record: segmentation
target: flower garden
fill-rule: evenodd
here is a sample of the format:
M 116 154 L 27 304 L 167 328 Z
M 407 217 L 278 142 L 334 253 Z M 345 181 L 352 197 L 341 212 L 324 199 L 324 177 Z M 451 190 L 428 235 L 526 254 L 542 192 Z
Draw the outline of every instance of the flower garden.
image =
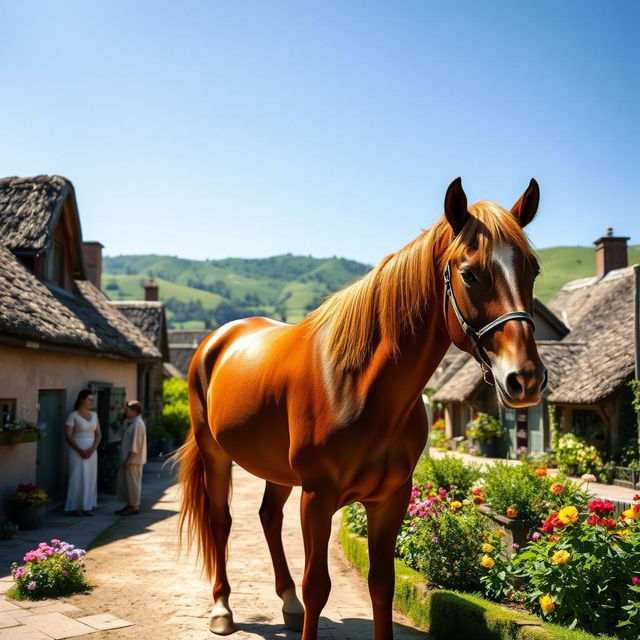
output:
M 65 596 L 85 591 L 91 587 L 86 579 L 84 557 L 87 552 L 63 540 L 53 539 L 48 542 L 41 542 L 37 548 L 26 553 L 23 559 L 24 564 L 12 563 L 11 573 L 15 582 L 7 592 L 8 597 L 20 600 L 35 600 Z
M 408 566 L 419 572 L 430 587 L 473 593 L 516 610 L 527 611 L 546 621 L 596 634 L 612 634 L 625 640 L 640 638 L 640 495 L 636 496 L 633 506 L 616 516 L 612 502 L 592 499 L 586 488 L 567 479 L 562 473 L 551 476 L 543 466 L 495 464 L 482 473 L 479 466 L 465 464 L 453 455 L 437 460 L 424 457 L 416 469 L 409 507 L 397 542 L 396 555 Z M 360 504 L 347 507 L 345 521 L 349 531 L 366 536 L 366 516 Z M 496 523 L 496 515 L 518 524 L 525 533 L 520 541 L 513 541 L 507 530 Z M 587 484 L 596 478 L 586 476 Z

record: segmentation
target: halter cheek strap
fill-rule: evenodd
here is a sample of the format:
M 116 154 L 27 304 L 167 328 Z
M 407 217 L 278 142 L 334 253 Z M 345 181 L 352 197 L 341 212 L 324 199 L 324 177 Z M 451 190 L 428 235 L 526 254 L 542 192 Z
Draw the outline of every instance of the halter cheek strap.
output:
M 474 329 L 466 320 L 457 303 L 453 290 L 451 280 L 451 270 L 449 262 L 445 268 L 444 279 L 446 294 L 461 327 L 466 336 L 471 340 L 475 352 L 481 364 L 490 368 L 491 364 L 486 352 L 480 343 L 481 338 L 498 327 L 512 320 L 523 321 L 529 323 L 535 330 L 535 325 L 533 317 L 529 313 L 522 311 L 518 311 L 510 312 L 499 317 L 478 330 Z

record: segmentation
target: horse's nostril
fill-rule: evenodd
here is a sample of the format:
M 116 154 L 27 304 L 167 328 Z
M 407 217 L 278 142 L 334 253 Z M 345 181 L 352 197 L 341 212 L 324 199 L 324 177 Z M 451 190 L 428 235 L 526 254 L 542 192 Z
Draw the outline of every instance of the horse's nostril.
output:
M 548 372 L 545 368 L 544 375 L 544 377 L 540 390 L 542 392 L 547 388 L 548 382 Z
M 506 380 L 506 389 L 510 396 L 514 398 L 521 396 L 524 390 L 524 388 L 521 382 L 521 378 L 518 374 L 514 372 L 507 375 Z

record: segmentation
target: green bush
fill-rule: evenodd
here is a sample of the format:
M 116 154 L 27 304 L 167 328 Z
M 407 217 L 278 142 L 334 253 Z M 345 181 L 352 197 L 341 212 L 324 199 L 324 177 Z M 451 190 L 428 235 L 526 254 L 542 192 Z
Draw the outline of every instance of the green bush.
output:
M 478 481 L 482 474 L 480 465 L 464 462 L 458 457 L 454 455 L 446 455 L 439 459 L 426 456 L 422 456 L 414 472 L 414 481 L 418 484 L 431 484 L 436 488 L 444 488 L 453 493 L 455 497 L 462 498 L 468 495 L 473 485 Z
M 522 520 L 539 522 L 547 517 L 551 512 L 569 504 L 585 508 L 589 498 L 589 494 L 570 481 L 563 475 L 549 476 L 544 467 L 534 468 L 524 464 L 508 464 L 504 462 L 496 462 L 487 469 L 484 476 L 484 496 L 489 507 L 497 513 Z
M 474 439 L 490 441 L 494 439 L 501 439 L 505 432 L 504 427 L 500 421 L 492 415 L 479 411 L 467 425 L 467 436 Z
M 604 463 L 597 449 L 593 446 L 589 445 L 582 439 L 572 433 L 568 433 L 561 436 L 558 442 L 558 449 L 556 453 L 556 457 L 558 462 L 558 468 L 564 473 L 571 475 L 581 475 L 587 473 L 591 473 L 599 476 L 603 470 Z
M 161 428 L 169 437 L 178 442 L 182 442 L 190 427 L 190 417 L 188 399 L 188 388 L 186 380 L 175 378 L 166 378 L 163 383 L 163 391 L 164 401 L 161 424 Z
M 350 531 L 357 535 L 365 537 L 367 536 L 367 518 L 365 508 L 359 503 L 354 503 L 346 507 L 346 511 L 345 524 Z

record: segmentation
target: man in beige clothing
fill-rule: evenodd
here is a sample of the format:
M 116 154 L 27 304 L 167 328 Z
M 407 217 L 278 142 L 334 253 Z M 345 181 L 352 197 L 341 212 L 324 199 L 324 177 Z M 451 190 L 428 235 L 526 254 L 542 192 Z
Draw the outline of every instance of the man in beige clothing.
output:
M 126 402 L 125 410 L 126 424 L 121 443 L 121 464 L 118 474 L 118 498 L 126 502 L 126 506 L 115 513 L 126 516 L 138 514 L 140 505 L 142 470 L 147 460 L 146 427 L 141 415 L 142 409 L 140 402 L 134 400 Z

